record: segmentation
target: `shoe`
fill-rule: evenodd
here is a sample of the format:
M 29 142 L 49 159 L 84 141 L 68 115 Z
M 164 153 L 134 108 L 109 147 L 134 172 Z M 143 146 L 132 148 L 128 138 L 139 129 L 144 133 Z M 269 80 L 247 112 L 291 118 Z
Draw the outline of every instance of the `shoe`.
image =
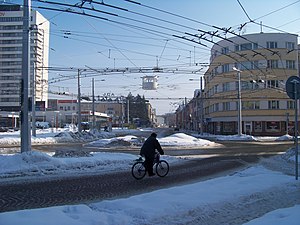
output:
M 157 175 L 154 173 L 150 174 L 149 173 L 149 177 Z

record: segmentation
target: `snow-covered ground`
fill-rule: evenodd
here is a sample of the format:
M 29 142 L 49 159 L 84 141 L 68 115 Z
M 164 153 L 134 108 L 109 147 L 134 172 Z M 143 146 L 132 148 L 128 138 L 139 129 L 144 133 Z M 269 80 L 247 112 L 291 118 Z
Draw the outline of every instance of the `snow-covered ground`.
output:
M 230 175 L 192 184 L 163 189 L 123 199 L 107 200 L 91 204 L 71 205 L 0 213 L 0 225 L 21 224 L 32 225 L 39 224 L 48 225 L 70 224 L 74 225 L 129 224 L 223 224 L 249 224 L 253 225 L 260 224 L 299 224 L 300 218 L 300 186 L 299 181 L 295 180 L 294 171 L 295 158 L 293 148 L 285 154 L 262 160 L 260 164 L 250 165 L 245 169 L 238 171 Z M 69 176 L 82 175 L 86 173 L 107 173 L 112 171 L 129 170 L 137 155 L 105 152 L 99 153 L 93 153 L 85 157 L 53 157 L 53 153 L 49 154 L 33 151 L 28 153 L 16 154 L 0 154 L 0 183 L 9 182 L 21 182 L 25 180 L 56 177 L 62 174 Z M 37 137 L 40 143 L 53 143 L 65 141 L 79 141 L 94 140 L 88 145 L 92 146 L 140 145 L 149 133 L 148 129 L 148 133 L 144 131 L 117 131 L 113 134 L 104 133 L 101 139 L 95 141 L 91 135 L 80 136 L 65 132 L 59 134 L 50 132 L 39 133 Z M 158 138 L 163 147 L 172 145 L 179 146 L 213 146 L 217 143 L 181 133 L 177 133 L 166 137 Z M 0 134 L 0 145 L 9 145 L 19 142 L 18 132 L 17 133 Z M 254 138 L 250 136 L 222 136 L 227 140 L 247 140 Z M 169 156 L 163 156 L 171 164 L 188 160 Z M 249 210 L 257 219 L 246 223 Z M 260 209 L 260 202 L 269 205 L 269 209 Z M 277 139 L 288 139 L 291 137 L 285 136 Z M 143 179 L 153 179 L 147 177 Z

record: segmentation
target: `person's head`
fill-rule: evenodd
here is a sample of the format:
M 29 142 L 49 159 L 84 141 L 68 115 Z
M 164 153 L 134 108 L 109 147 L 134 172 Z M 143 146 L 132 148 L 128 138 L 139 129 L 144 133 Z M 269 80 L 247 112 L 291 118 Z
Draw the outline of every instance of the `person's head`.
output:
M 153 133 L 149 136 L 156 138 L 157 136 L 157 134 L 155 133 Z

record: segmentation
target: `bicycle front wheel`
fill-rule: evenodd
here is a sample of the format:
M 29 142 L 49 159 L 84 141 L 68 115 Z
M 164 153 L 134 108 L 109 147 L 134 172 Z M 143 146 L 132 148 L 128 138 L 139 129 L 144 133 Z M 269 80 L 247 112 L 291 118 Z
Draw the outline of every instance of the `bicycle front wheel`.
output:
M 156 165 L 156 173 L 159 177 L 163 177 L 167 175 L 169 171 L 169 163 L 168 165 L 167 161 L 163 160 L 160 160 Z
M 142 179 L 146 174 L 145 166 L 144 168 L 143 162 L 137 162 L 133 164 L 131 172 L 133 177 L 138 180 Z

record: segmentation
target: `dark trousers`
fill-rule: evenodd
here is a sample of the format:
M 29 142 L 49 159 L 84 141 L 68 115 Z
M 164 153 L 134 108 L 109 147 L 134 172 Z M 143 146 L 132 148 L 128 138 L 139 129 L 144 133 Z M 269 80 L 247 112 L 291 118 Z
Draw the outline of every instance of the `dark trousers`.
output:
M 144 164 L 145 168 L 149 175 L 152 174 L 153 174 L 153 169 L 154 157 L 145 156 L 145 160 Z

